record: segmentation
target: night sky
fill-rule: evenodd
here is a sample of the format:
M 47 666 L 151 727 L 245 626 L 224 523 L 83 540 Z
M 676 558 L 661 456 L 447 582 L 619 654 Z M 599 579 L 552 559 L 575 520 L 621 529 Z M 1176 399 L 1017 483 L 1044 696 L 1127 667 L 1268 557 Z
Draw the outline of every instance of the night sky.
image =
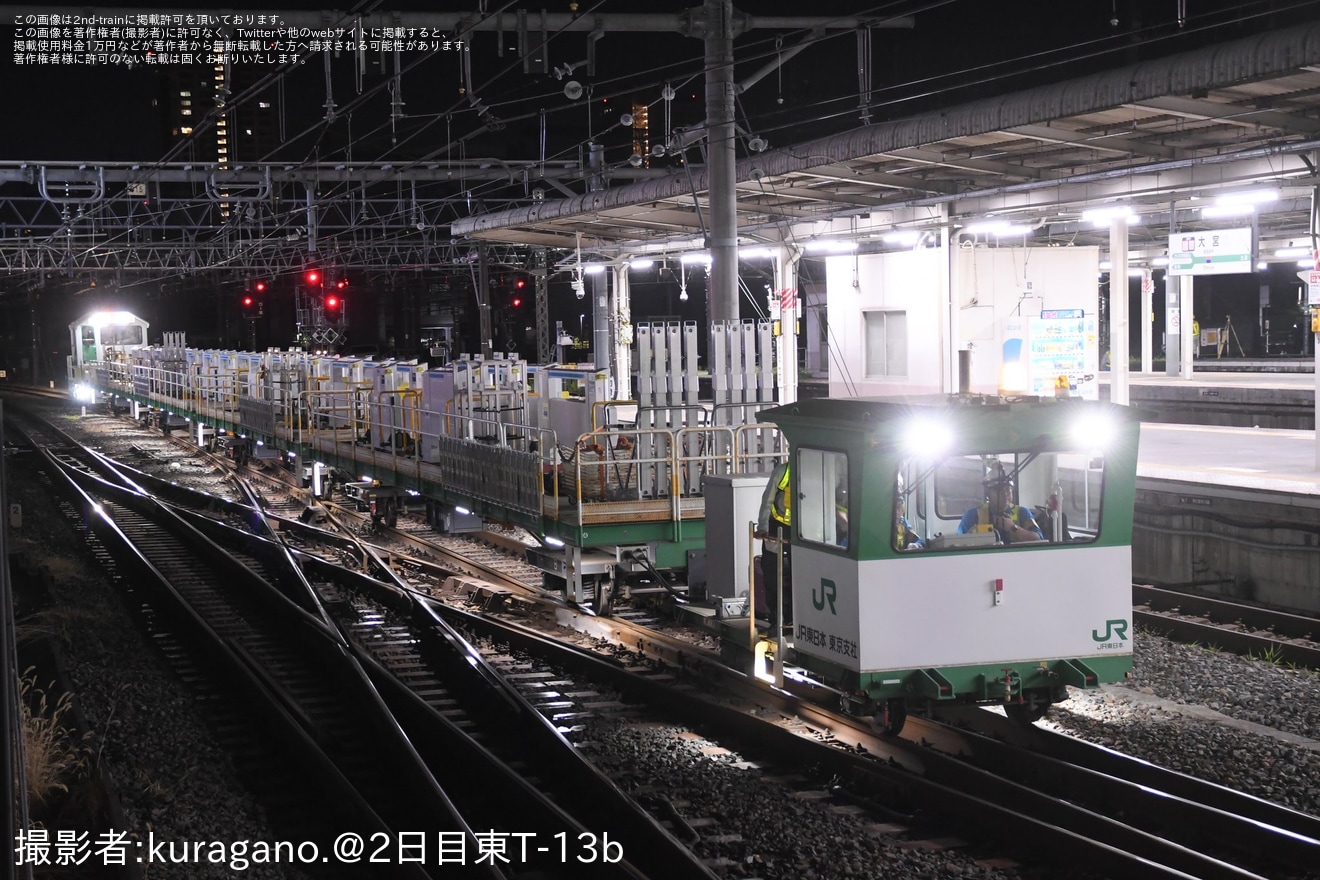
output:
M 1085 0 L 1064 4 L 1039 0 L 902 2 L 875 6 L 822 0 L 812 3 L 760 2 L 743 5 L 757 15 L 913 15 L 913 30 L 872 30 L 874 120 L 905 116 L 999 92 L 1026 87 L 1287 24 L 1315 14 L 1317 3 L 1188 1 L 1186 25 L 1176 25 L 1177 1 Z M 592 91 L 590 120 L 585 101 L 568 101 L 554 76 L 522 73 L 512 32 L 506 32 L 504 58 L 498 57 L 495 33 L 475 34 L 471 58 L 479 96 L 510 123 L 501 136 L 476 139 L 469 152 L 518 159 L 535 158 L 539 139 L 536 118 L 543 108 L 549 115 L 551 153 L 569 150 L 610 124 L 612 114 L 634 99 L 653 105 L 653 131 L 661 120 L 660 88 L 667 82 L 676 85 L 673 124 L 693 124 L 702 118 L 701 42 L 676 35 L 609 33 L 597 43 L 597 75 L 591 79 L 581 67 L 571 75 Z M 150 161 L 164 155 L 167 131 L 161 120 L 166 86 L 159 70 L 15 65 L 7 51 L 0 94 L 0 160 L 35 159 Z M 391 134 L 387 122 L 388 96 L 369 101 L 351 120 L 296 138 L 320 119 L 325 98 L 321 63 L 307 64 L 288 77 L 287 142 L 278 160 L 342 159 L 351 140 L 354 159 L 406 158 L 432 151 L 475 128 L 475 115 L 461 93 L 457 53 L 439 53 L 404 76 L 407 120 Z M 856 36 L 845 32 L 807 50 L 740 97 L 739 123 L 778 146 L 858 125 Z M 790 48 L 799 36 L 758 29 L 737 40 L 737 78 L 742 79 L 774 56 L 777 36 Z M 551 40 L 551 66 L 586 59 L 586 35 L 565 34 Z M 335 65 L 334 94 L 340 106 L 355 98 L 357 86 L 345 57 Z M 606 0 L 579 4 L 579 11 L 637 12 L 636 4 Z M 473 9 L 469 3 L 381 4 L 383 9 Z M 645 12 L 682 10 L 692 3 L 651 2 Z M 363 84 L 368 87 L 383 80 L 373 63 Z M 140 3 L 128 9 L 180 8 L 178 4 Z M 326 4 L 284 3 L 279 8 L 322 9 Z M 448 123 L 434 121 L 449 112 Z

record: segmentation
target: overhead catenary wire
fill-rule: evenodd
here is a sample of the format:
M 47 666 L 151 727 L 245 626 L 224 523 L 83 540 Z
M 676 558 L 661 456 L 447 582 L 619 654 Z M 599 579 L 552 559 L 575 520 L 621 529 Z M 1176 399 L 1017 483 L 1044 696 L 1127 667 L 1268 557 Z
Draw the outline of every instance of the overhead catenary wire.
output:
M 1236 15 L 1225 20 L 1219 20 L 1225 13 L 1217 12 L 1203 18 L 1198 22 L 1194 19 L 1186 23 L 1183 29 L 1177 34 L 1154 35 L 1148 42 L 1153 42 L 1182 34 L 1190 34 L 1243 22 L 1265 15 L 1278 13 L 1280 9 L 1266 8 L 1263 3 L 1255 3 L 1242 7 L 1238 7 Z M 1048 58 L 1052 55 L 1066 50 L 1070 47 L 1063 47 L 1055 49 L 1050 49 L 1022 56 L 1019 58 L 973 68 L 969 68 L 965 71 L 953 72 L 936 77 L 912 81 L 902 84 L 909 86 L 914 84 L 936 83 L 961 73 L 987 71 L 996 69 L 1023 59 Z M 234 96 L 229 102 L 230 107 L 237 107 L 245 100 L 251 100 L 273 82 L 281 92 L 285 89 L 289 71 L 281 70 L 265 78 L 260 82 L 238 96 Z M 1112 38 L 1105 38 L 1073 44 L 1073 47 L 1095 46 L 1100 47 L 1097 52 L 1080 57 L 1087 58 L 1110 51 L 1116 51 L 1116 47 L 1104 48 L 1104 43 Z M 350 143 L 344 148 L 349 150 L 353 145 L 362 143 L 371 135 L 369 131 L 357 136 L 350 136 Z M 1156 30 L 1165 25 L 1153 25 L 1128 33 L 1141 35 L 1154 34 Z M 481 191 L 492 191 L 498 188 L 499 182 L 487 182 L 478 187 L 478 198 Z M 1288 10 L 1307 8 L 1317 5 L 1313 2 L 1303 2 L 1292 4 L 1284 9 Z M 777 37 L 772 40 L 763 41 L 767 47 L 767 54 L 773 54 L 780 50 L 773 45 L 781 37 Z M 998 77 L 1014 75 L 1022 71 L 1009 71 L 989 78 L 983 78 L 976 83 L 989 82 Z M 344 106 L 346 121 L 346 126 L 351 118 L 351 107 L 356 106 L 353 101 Z M 278 238 L 277 233 L 253 241 L 261 241 L 270 242 Z M 361 10 L 375 4 L 359 4 L 353 14 L 359 14 Z M 452 126 L 453 114 L 445 114 L 444 118 L 447 126 Z M 414 65 L 422 63 L 422 58 L 405 68 L 405 72 L 413 69 Z M 447 202 L 450 207 L 456 207 L 451 199 L 436 200 L 441 203 Z M 325 192 L 325 196 L 333 195 L 337 190 L 333 186 Z M 279 121 L 282 131 L 286 123 L 282 114 Z M 380 155 L 387 158 L 394 149 L 393 144 L 390 150 Z M 489 80 L 493 82 L 505 73 L 507 69 Z M 1040 65 L 1030 70 L 1042 70 L 1049 65 Z M 365 100 L 374 90 L 363 94 L 362 99 Z M 453 144 L 452 132 L 446 139 Z M 281 100 L 281 115 L 284 111 L 284 102 Z M 560 151 L 556 156 L 565 155 L 567 151 Z M 400 139 L 404 142 L 416 135 L 411 135 L 407 138 Z M 461 141 L 459 145 L 460 151 L 466 141 Z M 408 164 L 420 164 L 421 159 Z M 166 158 L 162 158 L 161 162 L 167 161 L 169 153 L 167 153 Z M 387 86 L 391 80 L 387 80 L 382 86 Z M 1049 64 L 1065 63 L 1063 60 Z M 845 95 L 844 98 L 830 100 L 840 100 L 850 97 Z M 627 78 L 616 78 L 621 82 Z M 749 117 L 749 126 L 753 121 Z M 1075 59 L 1065 59 L 1070 62 Z M 697 76 L 700 72 L 691 74 Z M 509 8 L 507 4 L 502 8 Z M 629 76 L 636 77 L 636 73 Z M 821 105 L 807 105 L 808 107 Z M 667 67 L 655 69 L 667 69 Z

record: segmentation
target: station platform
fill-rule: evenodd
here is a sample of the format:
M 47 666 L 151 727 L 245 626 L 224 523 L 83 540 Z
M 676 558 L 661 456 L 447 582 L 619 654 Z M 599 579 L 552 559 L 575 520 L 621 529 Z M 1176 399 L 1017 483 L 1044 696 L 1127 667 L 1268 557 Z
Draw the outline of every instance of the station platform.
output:
M 1141 429 L 1132 540 L 1132 567 L 1134 581 L 1205 593 L 1313 615 L 1320 613 L 1320 471 L 1317 467 L 1317 443 L 1315 430 L 1166 424 L 1144 421 Z
M 1316 438 L 1314 430 L 1263 429 L 1194 425 L 1142 423 L 1138 462 L 1138 478 L 1146 480 L 1160 480 L 1259 491 L 1279 492 L 1320 497 L 1320 472 L 1317 468 Z
M 1261 373 L 1194 369 L 1191 379 L 1170 377 L 1163 373 L 1129 373 L 1129 404 L 1141 411 L 1142 422 L 1207 425 L 1230 427 L 1314 430 L 1315 423 L 1316 375 L 1304 372 L 1273 372 Z M 1108 399 L 1112 375 L 1101 371 L 1099 377 L 1100 399 Z

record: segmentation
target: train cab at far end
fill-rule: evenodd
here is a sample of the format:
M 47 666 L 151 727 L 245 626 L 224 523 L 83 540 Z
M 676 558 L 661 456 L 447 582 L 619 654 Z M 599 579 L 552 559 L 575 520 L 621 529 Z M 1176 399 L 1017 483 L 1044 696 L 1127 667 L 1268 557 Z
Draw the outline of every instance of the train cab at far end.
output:
M 93 402 L 96 396 L 95 388 L 104 387 L 104 380 L 110 376 L 92 375 L 91 371 L 122 371 L 123 377 L 127 376 L 127 352 L 147 346 L 149 323 L 130 312 L 99 310 L 88 313 L 69 325 L 71 346 L 67 364 L 68 389 L 74 398 L 85 403 Z
M 946 704 L 999 704 L 1015 720 L 1030 723 L 1067 695 L 1067 687 L 1088 688 L 1123 679 L 1132 668 L 1131 537 L 1139 423 L 1127 407 L 1081 400 L 962 397 L 914 399 L 813 399 L 767 410 L 762 417 L 778 424 L 791 445 L 793 634 L 791 660 L 838 689 L 846 709 L 897 732 L 909 711 L 925 712 Z

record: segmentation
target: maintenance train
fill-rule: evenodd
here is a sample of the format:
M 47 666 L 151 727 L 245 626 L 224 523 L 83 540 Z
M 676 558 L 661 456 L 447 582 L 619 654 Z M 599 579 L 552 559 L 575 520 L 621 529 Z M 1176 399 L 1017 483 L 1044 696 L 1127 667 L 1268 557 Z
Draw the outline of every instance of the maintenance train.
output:
M 544 587 L 604 615 L 619 597 L 676 605 L 723 638 L 726 658 L 752 669 L 778 631 L 762 622 L 752 527 L 767 477 L 780 461 L 791 463 L 793 626 L 781 655 L 846 709 L 897 732 L 908 712 L 961 703 L 1000 703 L 1011 717 L 1028 724 L 1068 693 L 1123 679 L 1132 663 L 1131 535 L 1139 424 L 1127 408 L 1093 401 L 958 395 L 926 399 L 809 399 L 776 407 L 765 361 L 772 333 L 764 324 L 735 322 L 712 329 L 710 400 L 696 368 L 695 325 L 638 325 L 639 395 L 616 401 L 608 377 L 590 365 L 531 365 L 515 358 L 461 358 L 446 365 L 331 357 L 294 349 L 251 352 L 189 349 L 176 334 L 161 344 L 78 345 L 86 320 L 73 328 L 69 388 L 126 403 L 142 421 L 185 430 L 200 444 L 241 437 L 254 458 L 276 459 L 301 473 L 314 495 L 328 496 L 338 482 L 387 522 L 404 506 L 425 511 L 433 526 L 450 532 L 519 525 L 536 540 L 526 557 L 544 571 Z M 985 501 L 987 479 L 1012 486 L 1013 502 L 1033 511 L 1037 534 L 1010 543 L 984 520 L 967 529 L 964 514 Z M 115 326 L 138 326 L 118 315 Z

